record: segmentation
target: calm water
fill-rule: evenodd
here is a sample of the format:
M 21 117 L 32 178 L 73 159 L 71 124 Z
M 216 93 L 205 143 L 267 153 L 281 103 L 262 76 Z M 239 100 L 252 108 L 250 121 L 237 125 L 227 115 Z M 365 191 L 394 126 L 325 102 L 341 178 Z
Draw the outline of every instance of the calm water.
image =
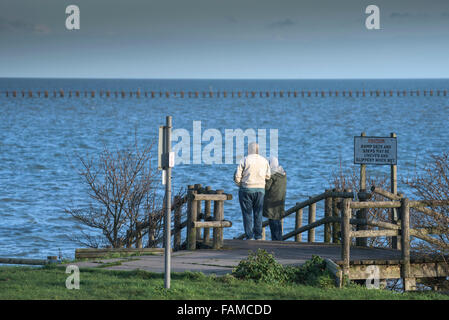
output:
M 353 162 L 353 137 L 364 131 L 369 135 L 384 136 L 396 131 L 398 138 L 398 173 L 402 179 L 420 170 L 430 154 L 448 151 L 449 131 L 449 96 L 390 97 L 262 98 L 198 98 L 99 98 L 6 98 L 2 92 L 0 100 L 0 256 L 35 257 L 58 254 L 60 248 L 64 257 L 73 257 L 74 249 L 80 246 L 69 239 L 73 235 L 80 234 L 82 228 L 62 210 L 69 205 L 76 207 L 88 204 L 87 191 L 76 173 L 79 166 L 74 154 L 98 153 L 104 143 L 111 148 L 123 146 L 133 140 L 134 127 L 138 127 L 139 140 L 146 143 L 155 139 L 158 126 L 164 123 L 166 115 L 172 115 L 174 128 L 185 128 L 192 134 L 193 120 L 202 120 L 202 129 L 217 129 L 224 134 L 225 129 L 279 129 L 279 158 L 288 175 L 287 208 L 311 195 L 320 193 L 328 186 L 333 172 L 337 172 L 341 164 L 349 169 Z M 259 80 L 83 80 L 33 79 L 0 79 L 0 90 L 114 90 L 170 90 L 175 91 L 244 90 L 346 90 L 449 89 L 449 80 L 351 80 L 279 81 Z M 225 230 L 225 237 L 231 238 L 243 231 L 236 190 L 232 180 L 235 165 L 218 165 L 179 165 L 173 171 L 173 184 L 175 189 L 189 184 L 200 183 L 234 194 L 234 199 L 225 205 L 225 218 L 234 221 L 233 227 Z M 368 167 L 369 172 L 388 173 L 389 167 Z M 292 228 L 294 218 L 286 220 L 286 231 Z M 322 207 L 318 205 L 318 216 L 322 215 Z M 400 183 L 399 190 L 407 190 Z

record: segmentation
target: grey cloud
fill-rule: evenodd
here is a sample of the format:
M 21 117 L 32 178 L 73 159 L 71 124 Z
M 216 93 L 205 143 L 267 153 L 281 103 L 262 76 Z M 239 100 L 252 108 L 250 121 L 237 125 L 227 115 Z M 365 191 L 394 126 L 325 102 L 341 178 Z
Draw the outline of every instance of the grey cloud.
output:
M 21 32 L 37 34 L 46 34 L 51 31 L 49 27 L 43 24 L 35 24 L 25 21 L 17 19 L 14 20 L 10 20 L 0 16 L 0 32 L 5 33 Z
M 281 28 L 290 27 L 296 24 L 289 18 L 286 18 L 286 19 L 273 22 L 268 25 L 269 28 Z
M 423 13 L 417 13 L 415 14 L 407 12 L 393 12 L 388 16 L 392 19 L 418 19 L 425 20 L 432 16 L 427 15 L 429 14 Z
M 390 18 L 407 18 L 411 16 L 411 14 L 409 13 L 404 13 L 394 12 L 390 14 Z
M 237 23 L 238 21 L 235 17 L 231 16 L 226 16 L 225 19 L 227 22 L 233 23 Z

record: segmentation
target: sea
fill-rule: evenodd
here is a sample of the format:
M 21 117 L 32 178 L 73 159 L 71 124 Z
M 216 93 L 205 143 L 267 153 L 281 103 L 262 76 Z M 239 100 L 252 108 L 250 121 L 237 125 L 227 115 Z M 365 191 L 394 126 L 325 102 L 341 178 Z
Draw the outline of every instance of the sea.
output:
M 156 163 L 158 130 L 165 122 L 168 115 L 172 116 L 174 132 L 183 133 L 188 140 L 184 162 L 173 167 L 173 192 L 194 184 L 201 184 L 233 194 L 233 200 L 225 202 L 225 218 L 234 224 L 224 231 L 225 238 L 232 238 L 244 232 L 238 199 L 238 189 L 232 179 L 238 160 L 234 155 L 233 160 L 208 163 L 195 157 L 194 150 L 204 153 L 211 141 L 204 133 L 217 132 L 222 135 L 221 145 L 224 155 L 226 130 L 254 130 L 260 139 L 266 138 L 266 157 L 276 153 L 288 176 L 286 204 L 288 208 L 331 187 L 334 176 L 342 171 L 358 170 L 354 162 L 354 137 L 364 132 L 369 136 L 388 137 L 393 131 L 397 136 L 398 189 L 413 198 L 413 192 L 403 183 L 417 174 L 421 174 L 433 155 L 449 151 L 449 97 L 441 93 L 449 88 L 449 79 L 349 80 L 238 80 L 76 79 L 0 78 L 0 257 L 44 258 L 49 255 L 59 255 L 65 258 L 73 258 L 75 249 L 81 246 L 74 239 L 85 233 L 95 236 L 100 232 L 85 227 L 64 211 L 68 208 L 83 208 L 93 203 L 86 186 L 79 174 L 81 167 L 78 155 L 97 158 L 104 146 L 111 150 L 121 150 L 133 143 L 136 136 L 141 144 L 153 143 L 152 164 Z M 367 166 L 367 174 L 380 177 L 390 175 L 390 166 Z M 285 219 L 284 232 L 292 231 L 294 224 L 294 216 Z M 317 218 L 323 217 L 323 204 L 317 206 Z M 210 92 L 227 92 L 227 97 L 205 94 Z M 141 97 L 129 96 L 129 92 L 141 91 Z M 127 93 L 125 98 L 113 95 L 115 91 Z M 165 92 L 179 92 L 176 96 L 165 97 Z M 355 92 L 364 90 L 367 96 L 356 96 Z M 317 240 L 322 239 L 322 227 L 317 232 Z M 193 95 L 189 98 L 187 92 L 199 92 L 198 98 Z M 410 95 L 410 91 L 420 90 L 420 95 Z M 327 96 L 329 92 L 339 91 L 339 95 Z M 163 185 L 158 183 L 158 193 L 163 192 Z M 49 92 L 49 98 L 42 97 L 45 90 Z M 80 98 L 73 95 L 78 89 L 81 93 Z M 105 94 L 107 89 L 113 92 L 109 98 Z M 18 92 L 17 97 L 10 95 L 14 89 Z M 28 90 L 34 91 L 33 97 L 28 97 Z M 59 90 L 65 91 L 64 97 L 59 97 Z M 380 90 L 379 96 L 368 92 Z M 96 91 L 95 97 L 91 97 L 90 91 Z M 237 152 L 235 144 L 230 150 Z M 311 91 L 311 96 L 301 93 Z M 41 90 L 41 98 L 35 94 Z M 150 91 L 157 93 L 152 98 Z M 67 95 L 71 89 L 73 96 Z M 86 98 L 83 91 L 89 92 Z

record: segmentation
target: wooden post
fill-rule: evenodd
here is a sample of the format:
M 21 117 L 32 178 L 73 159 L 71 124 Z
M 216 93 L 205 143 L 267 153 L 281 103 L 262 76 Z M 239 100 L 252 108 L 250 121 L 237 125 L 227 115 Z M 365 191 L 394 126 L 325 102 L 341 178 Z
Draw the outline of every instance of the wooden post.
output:
M 224 220 L 224 201 L 219 200 L 215 200 L 217 201 L 214 201 L 214 220 L 216 221 L 220 221 Z M 213 231 L 213 248 L 216 249 L 220 249 L 223 245 L 223 228 L 214 228 Z M 225 190 L 216 190 L 217 195 L 218 194 L 223 194 Z
M 308 224 L 315 222 L 316 216 L 316 203 L 313 203 L 309 205 L 308 210 Z M 311 243 L 315 242 L 315 228 L 311 228 L 313 229 L 308 230 L 308 242 Z
M 295 229 L 298 229 L 303 226 L 302 225 L 303 209 L 301 208 L 296 211 L 295 222 Z M 295 241 L 297 242 L 301 242 L 302 240 L 302 233 L 300 233 L 295 235 Z
M 341 228 L 341 224 L 338 222 L 334 222 L 333 224 L 332 237 L 333 238 L 332 241 L 334 243 L 340 243 L 340 240 L 338 235 L 340 231 Z M 334 217 L 339 218 L 340 218 L 340 210 L 339 210 L 337 205 L 340 200 L 339 198 L 332 198 L 332 213 Z M 333 189 L 334 192 L 339 192 L 342 190 L 338 189 Z
M 344 280 L 346 283 L 349 279 L 350 252 L 350 247 L 351 241 L 350 232 L 351 206 L 352 199 L 348 198 L 343 199 L 343 206 L 342 229 L 342 242 L 341 257 L 343 261 L 343 272 Z
M 365 189 L 366 191 L 366 164 L 361 164 L 360 167 L 360 190 Z M 361 137 L 366 137 L 366 133 L 364 132 L 362 132 L 361 135 Z
M 196 248 L 196 230 L 193 226 L 193 222 L 196 221 L 197 217 L 197 207 L 196 202 L 197 201 L 193 200 L 193 196 L 196 192 L 196 190 L 194 190 L 194 186 L 188 186 L 188 206 L 187 229 L 187 249 L 190 250 L 195 250 Z
M 195 221 L 200 221 L 202 216 L 201 215 L 201 200 L 197 200 L 196 202 L 197 206 L 197 220 Z M 196 237 L 197 241 L 201 241 L 202 239 L 201 232 L 201 228 L 197 228 L 196 231 Z M 195 187 L 196 193 L 201 193 L 202 184 L 195 184 Z
M 181 221 L 182 207 L 180 201 L 181 203 L 181 197 L 179 196 L 175 196 L 174 199 L 175 208 L 174 217 L 174 240 L 173 247 L 174 245 L 174 250 L 178 250 L 181 246 L 181 227 L 180 229 Z
M 263 226 L 262 229 L 262 238 L 260 239 L 265 240 L 266 240 L 266 227 Z
M 325 202 L 324 215 L 326 218 L 332 216 L 332 198 L 328 197 L 326 197 Z M 330 223 L 326 223 L 324 227 L 324 242 L 326 243 L 330 243 L 331 241 L 331 225 Z M 329 192 L 331 190 L 325 190 L 325 192 Z
M 206 200 L 205 202 L 204 200 L 204 221 L 209 221 L 211 216 L 211 202 L 210 200 Z M 209 244 L 210 242 L 210 228 L 204 228 L 203 231 L 203 241 L 205 244 Z M 212 190 L 211 186 L 207 186 L 206 189 L 206 193 L 210 193 L 211 189 Z
M 397 165 L 391 165 L 391 182 L 390 180 L 391 188 L 391 193 L 397 195 Z M 391 223 L 400 224 L 399 217 L 397 213 L 397 209 L 396 208 L 392 208 L 390 212 Z M 391 239 L 392 248 L 400 250 L 401 248 L 401 241 L 400 237 L 395 237 L 394 235 Z M 394 133 L 390 133 L 390 137 L 395 138 L 398 136 Z
M 401 246 L 402 272 L 401 276 L 403 281 L 404 291 L 415 290 L 415 279 L 410 277 L 410 218 L 410 209 L 409 202 L 408 198 L 401 198 L 401 231 L 402 235 L 401 240 Z

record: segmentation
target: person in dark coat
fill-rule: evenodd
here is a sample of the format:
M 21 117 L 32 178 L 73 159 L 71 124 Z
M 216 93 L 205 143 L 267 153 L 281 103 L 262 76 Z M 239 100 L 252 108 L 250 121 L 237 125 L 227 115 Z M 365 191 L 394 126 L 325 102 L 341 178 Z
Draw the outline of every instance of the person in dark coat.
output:
M 269 162 L 270 164 L 271 174 L 270 179 L 266 181 L 265 188 L 265 194 L 263 208 L 263 216 L 269 219 L 269 223 L 272 240 L 282 241 L 282 223 L 281 219 L 284 214 L 285 208 L 286 185 L 287 181 L 286 171 L 279 165 L 278 159 L 275 157 L 271 157 Z

